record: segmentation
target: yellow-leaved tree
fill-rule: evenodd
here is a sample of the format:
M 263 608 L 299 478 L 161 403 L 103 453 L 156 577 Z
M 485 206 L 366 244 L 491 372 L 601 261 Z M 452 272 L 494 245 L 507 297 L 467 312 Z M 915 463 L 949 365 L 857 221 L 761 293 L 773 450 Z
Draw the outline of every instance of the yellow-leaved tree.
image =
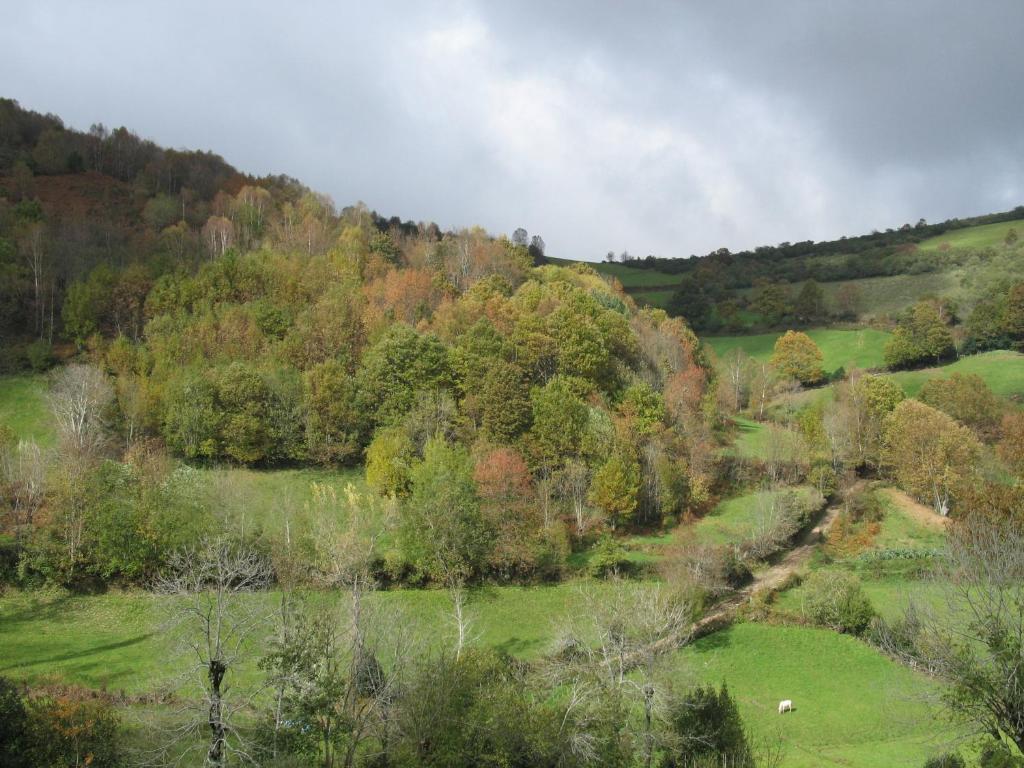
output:
M 898 404 L 886 420 L 883 460 L 899 486 L 923 503 L 928 503 L 941 515 L 948 515 L 953 501 L 967 487 L 976 472 L 981 447 L 971 430 L 944 413 L 915 400 L 905 400 Z
M 813 385 L 822 382 L 825 377 L 822 352 L 815 342 L 805 333 L 789 330 L 775 342 L 771 364 L 783 374 L 797 380 L 804 385 Z

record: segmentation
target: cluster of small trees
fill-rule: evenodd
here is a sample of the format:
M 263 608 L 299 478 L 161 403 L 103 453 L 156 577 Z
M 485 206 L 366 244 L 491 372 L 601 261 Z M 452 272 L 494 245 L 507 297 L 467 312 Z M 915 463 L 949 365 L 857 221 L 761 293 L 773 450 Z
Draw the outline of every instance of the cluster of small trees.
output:
M 787 284 L 763 278 L 757 281 L 750 297 L 728 290 L 724 282 L 714 280 L 699 269 L 691 274 L 683 277 L 669 303 L 669 311 L 683 317 L 698 330 L 717 331 L 736 331 L 745 327 L 746 323 L 740 315 L 744 311 L 756 313 L 759 319 L 755 323 L 756 327 L 775 328 L 788 323 L 806 327 L 834 318 L 855 319 L 860 305 L 860 293 L 855 286 L 849 285 L 840 290 L 832 302 L 826 302 L 824 292 L 814 279 L 804 281 L 797 290 Z
M 1018 282 L 982 298 L 975 306 L 965 324 L 966 332 L 965 349 L 970 352 L 994 349 L 1020 348 L 1024 343 L 1024 282 Z
M 891 339 L 887 343 L 884 350 L 884 359 L 887 367 L 894 369 L 918 366 L 925 364 L 937 365 L 954 354 L 956 350 L 950 326 L 956 318 L 947 303 L 936 300 L 924 300 L 916 303 L 899 318 Z

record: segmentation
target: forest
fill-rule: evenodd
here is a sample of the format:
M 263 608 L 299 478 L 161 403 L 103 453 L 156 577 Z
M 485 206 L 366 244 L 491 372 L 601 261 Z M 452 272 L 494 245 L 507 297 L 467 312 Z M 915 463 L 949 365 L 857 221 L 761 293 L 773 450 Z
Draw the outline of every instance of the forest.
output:
M 649 259 L 628 266 L 683 275 L 667 310 L 648 305 L 595 265 L 550 260 L 541 237 L 520 229 L 508 235 L 386 218 L 358 203 L 342 208 L 288 176 L 250 177 L 211 153 L 164 149 L 124 128 L 82 131 L 0 99 L 0 657 L 0 762 L 4 765 L 528 766 L 814 766 L 815 751 L 854 765 L 1020 766 L 1024 701 L 1016 669 L 1024 649 L 1024 282 L 1008 274 L 967 307 L 948 295 L 921 293 L 872 323 L 824 294 L 819 282 L 908 274 L 966 264 L 977 255 L 965 248 L 917 249 L 926 238 L 1020 219 L 1022 210 L 823 243 L 801 243 L 681 261 Z M 907 699 L 905 721 L 849 702 L 885 682 Z M 754 306 L 771 334 L 703 336 Z M 993 264 L 1020 258 L 1020 244 L 1007 236 L 991 248 Z M 854 676 L 836 689 L 837 665 Z M 794 712 L 773 708 L 792 694 Z

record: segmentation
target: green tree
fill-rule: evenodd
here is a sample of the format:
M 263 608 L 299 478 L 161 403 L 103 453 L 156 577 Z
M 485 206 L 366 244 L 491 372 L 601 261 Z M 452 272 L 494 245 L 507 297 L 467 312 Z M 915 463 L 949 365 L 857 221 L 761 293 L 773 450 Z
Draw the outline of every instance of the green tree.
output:
M 932 300 L 925 300 L 917 303 L 902 318 L 885 348 L 884 357 L 887 367 L 898 368 L 916 365 L 933 361 L 937 364 L 954 352 L 953 338 L 946 321 L 940 313 L 939 302 Z
M 533 423 L 527 439 L 536 463 L 553 468 L 558 467 L 566 459 L 579 453 L 580 447 L 588 421 L 587 406 L 574 392 L 570 381 L 566 377 L 555 376 L 544 387 L 535 387 L 531 393 Z
M 352 460 L 358 455 L 363 421 L 362 415 L 358 409 L 355 378 L 350 374 L 343 363 L 336 359 L 330 359 L 312 367 L 304 374 L 304 398 L 306 410 L 306 443 L 310 457 L 322 464 L 344 463 Z
M 171 383 L 164 399 L 161 431 L 168 446 L 172 451 L 191 459 L 202 458 L 212 458 L 218 455 L 220 450 L 219 439 L 222 413 L 218 406 L 216 387 L 202 374 L 191 372 Z
M 820 319 L 825 316 L 824 301 L 824 294 L 815 280 L 807 280 L 802 286 L 794 302 L 794 311 L 798 320 L 803 323 L 810 323 Z
M 360 409 L 369 415 L 375 424 L 388 425 L 397 424 L 414 404 L 417 391 L 448 387 L 453 382 L 446 347 L 433 335 L 421 335 L 409 326 L 399 323 L 390 327 L 376 344 L 366 351 L 357 375 Z
M 918 397 L 922 402 L 945 413 L 974 430 L 982 439 L 994 439 L 998 433 L 1004 407 L 1000 399 L 993 393 L 984 380 L 976 374 L 953 373 L 948 379 L 930 379 L 922 387 Z
M 932 505 L 937 513 L 947 515 L 954 500 L 973 479 L 981 451 L 979 443 L 970 430 L 959 424 L 948 415 L 915 400 L 905 400 L 896 407 L 886 420 L 884 440 L 884 460 L 900 487 L 919 500 Z
M 481 425 L 488 436 L 499 442 L 510 442 L 523 433 L 530 425 L 532 417 L 532 405 L 524 371 L 517 366 L 500 360 L 493 361 L 484 377 L 478 400 L 481 416 Z
M 622 450 L 616 450 L 594 474 L 590 491 L 590 502 L 603 511 L 612 530 L 615 530 L 620 521 L 631 519 L 637 507 L 640 484 L 640 466 L 635 457 Z
M 795 379 L 806 386 L 819 383 L 826 377 L 823 368 L 823 356 L 819 347 L 807 334 L 790 330 L 776 340 L 771 361 L 772 366 L 785 375 Z
M 383 428 L 378 430 L 366 451 L 366 477 L 368 485 L 380 494 L 395 496 L 406 493 L 410 483 L 409 472 L 415 455 L 412 443 L 406 431 L 400 426 Z
M 459 583 L 480 573 L 493 544 L 494 533 L 482 514 L 473 474 L 474 466 L 466 448 L 448 445 L 443 439 L 435 438 L 427 443 L 422 461 L 415 463 L 410 470 L 410 493 L 402 507 L 399 528 L 399 544 L 406 561 L 418 571 L 435 580 L 447 583 Z

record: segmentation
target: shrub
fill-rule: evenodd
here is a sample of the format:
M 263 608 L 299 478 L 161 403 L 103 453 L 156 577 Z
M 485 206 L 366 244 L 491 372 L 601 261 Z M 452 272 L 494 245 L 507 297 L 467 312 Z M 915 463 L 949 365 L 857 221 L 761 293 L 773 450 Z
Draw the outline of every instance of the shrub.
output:
M 713 686 L 697 687 L 672 705 L 668 715 L 669 726 L 679 744 L 678 752 L 674 749 L 664 757 L 662 764 L 665 768 L 679 768 L 707 763 L 713 765 L 727 765 L 737 768 L 753 768 L 754 762 L 743 723 L 735 703 L 724 683 L 717 692 Z
M 28 752 L 30 765 L 47 766 L 71 766 L 86 765 L 92 768 L 112 768 L 121 764 L 121 749 L 119 731 L 119 720 L 111 704 L 101 699 L 88 699 L 67 695 L 52 698 L 44 696 L 30 698 L 28 702 Z
M 818 625 L 828 627 L 840 632 L 859 635 L 866 630 L 875 614 L 874 610 L 857 577 L 852 574 L 839 571 L 818 571 L 811 574 L 805 585 L 806 590 L 803 602 L 803 612 L 805 617 Z
M 25 346 L 25 355 L 30 367 L 33 372 L 40 373 L 47 371 L 51 368 L 55 361 L 51 344 L 44 340 L 40 339 Z
M 924 768 L 965 768 L 965 763 L 962 757 L 957 753 L 945 753 L 945 754 L 934 756 L 928 759 L 924 764 Z
M 628 557 L 627 551 L 621 543 L 610 535 L 606 534 L 597 541 L 592 557 L 589 563 L 589 570 L 592 576 L 603 577 L 622 575 L 628 574 L 634 565 Z
M 29 763 L 25 754 L 26 744 L 27 715 L 21 693 L 17 686 L 6 678 L 0 677 L 0 765 L 12 768 L 28 768 Z

